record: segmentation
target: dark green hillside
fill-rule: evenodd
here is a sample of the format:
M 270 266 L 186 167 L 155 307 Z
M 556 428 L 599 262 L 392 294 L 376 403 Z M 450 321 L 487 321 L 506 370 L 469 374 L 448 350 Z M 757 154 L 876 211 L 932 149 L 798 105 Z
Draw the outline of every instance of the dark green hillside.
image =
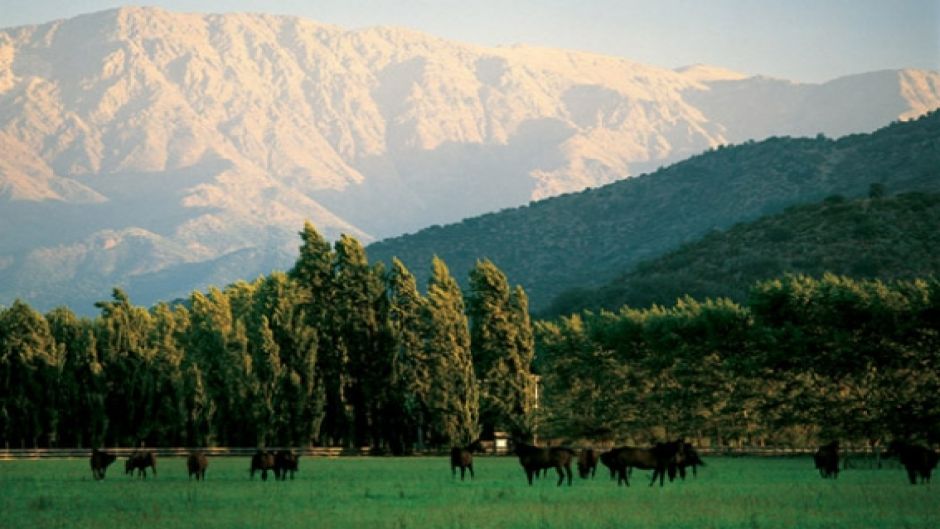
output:
M 784 213 L 737 225 L 725 232 L 712 232 L 702 239 L 656 259 L 639 264 L 635 269 L 600 288 L 572 290 L 559 296 L 548 310 L 548 314 L 566 314 L 588 308 L 618 308 L 624 305 L 646 306 L 656 303 L 669 306 L 686 293 L 697 299 L 724 297 L 743 303 L 755 282 L 789 273 L 798 273 L 819 277 L 827 272 L 859 278 L 906 279 L 940 275 L 940 194 L 911 193 L 895 197 L 847 201 L 831 198 L 820 204 L 788 208 Z
M 737 223 L 780 212 L 788 206 L 819 202 L 828 195 L 839 194 L 850 198 L 865 196 L 872 183 L 881 183 L 891 195 L 909 191 L 940 192 L 940 112 L 933 112 L 915 121 L 895 123 L 871 134 L 852 135 L 836 140 L 819 137 L 812 139 L 779 138 L 716 149 L 663 169 L 602 187 L 533 203 L 528 206 L 464 220 L 459 224 L 432 227 L 413 234 L 377 242 L 368 247 L 370 257 L 386 261 L 397 255 L 411 270 L 426 270 L 433 254 L 439 255 L 450 265 L 456 277 L 464 278 L 476 259 L 487 257 L 514 279 L 522 283 L 531 297 L 533 310 L 544 310 L 557 295 L 572 288 L 602 285 L 640 262 L 657 257 L 714 229 L 725 229 Z M 418 277 L 419 284 L 426 283 L 426 277 Z

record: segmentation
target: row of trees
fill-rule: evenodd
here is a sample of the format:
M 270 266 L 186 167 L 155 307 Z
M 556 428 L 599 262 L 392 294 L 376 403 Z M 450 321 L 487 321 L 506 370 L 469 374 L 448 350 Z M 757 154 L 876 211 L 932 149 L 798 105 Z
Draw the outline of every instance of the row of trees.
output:
M 291 271 L 193 294 L 182 303 L 137 307 L 119 290 L 98 306 L 100 313 L 95 319 L 79 318 L 65 307 L 41 315 L 19 300 L 0 312 L 0 446 L 187 445 L 301 445 L 366 446 L 401 454 L 418 447 L 463 444 L 499 429 L 522 435 L 534 431 L 555 438 L 631 440 L 638 443 L 679 435 L 724 444 L 808 444 L 830 438 L 871 442 L 898 436 L 940 442 L 940 280 L 882 283 L 829 275 L 817 279 L 797 275 L 756 284 L 745 306 L 726 299 L 698 301 L 685 297 L 672 306 L 583 314 L 531 324 L 526 295 L 489 261 L 477 261 L 464 293 L 441 260 L 434 258 L 425 295 L 402 262 L 370 264 L 359 241 L 345 236 L 331 245 L 309 224 L 304 227 L 299 258 Z M 542 402 L 538 408 L 535 370 L 541 374 Z
M 411 273 L 396 259 L 387 270 L 381 263 L 370 264 L 359 241 L 345 235 L 331 246 L 309 223 L 303 228 L 300 255 L 292 271 L 193 294 L 183 303 L 159 304 L 149 309 L 133 305 L 123 291 L 116 289 L 111 300 L 99 303 L 100 315 L 93 319 L 78 318 L 66 307 L 41 315 L 19 300 L 0 312 L 0 444 L 10 447 L 120 445 L 310 445 L 369 446 L 402 454 L 416 447 L 467 443 L 485 430 L 528 431 L 532 420 L 536 382 L 531 370 L 535 344 L 524 290 L 510 288 L 505 275 L 489 261 L 480 260 L 470 274 L 470 288 L 465 296 L 441 259 L 434 258 L 426 295 L 421 294 Z
M 746 307 L 724 299 L 700 302 L 686 297 L 669 308 L 658 306 L 643 310 L 625 308 L 618 312 L 586 313 L 536 325 L 548 433 L 556 436 L 645 440 L 682 435 L 723 445 L 746 444 L 808 445 L 827 438 L 873 443 L 895 437 L 940 442 L 940 283 L 936 280 L 887 283 L 827 275 L 820 279 L 797 275 L 756 284 Z

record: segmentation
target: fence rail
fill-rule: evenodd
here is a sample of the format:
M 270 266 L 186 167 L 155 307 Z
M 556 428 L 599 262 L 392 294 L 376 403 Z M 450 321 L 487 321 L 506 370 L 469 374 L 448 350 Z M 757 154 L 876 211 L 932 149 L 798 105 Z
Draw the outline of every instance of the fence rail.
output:
M 816 448 L 763 448 L 757 447 L 731 448 L 712 448 L 705 447 L 696 449 L 701 455 L 734 457 L 749 456 L 783 457 L 815 454 Z M 68 458 L 88 458 L 91 452 L 90 448 L 50 448 L 46 449 L 0 449 L 0 460 L 43 459 Z M 196 450 L 202 451 L 209 457 L 248 457 L 255 453 L 256 447 L 226 447 L 192 448 L 185 447 L 155 448 L 146 447 L 161 457 L 183 457 Z M 368 456 L 373 455 L 369 447 L 355 449 L 335 447 L 309 447 L 301 448 L 291 447 L 297 454 L 308 457 L 325 457 Z M 880 450 L 847 448 L 841 451 L 844 457 L 880 458 Z M 121 457 L 126 457 L 140 448 L 124 447 L 106 447 L 101 449 Z M 413 454 L 419 456 L 440 456 L 449 454 L 447 450 L 425 450 Z M 487 446 L 486 453 L 492 455 L 512 455 L 509 450 L 497 450 L 491 446 Z M 269 447 L 270 451 L 289 447 Z M 605 451 L 606 447 L 594 447 Z
M 183 457 L 196 450 L 204 452 L 209 457 L 248 457 L 255 453 L 256 448 L 236 447 L 188 448 L 187 447 L 157 448 L 104 447 L 103 450 L 121 457 L 126 457 L 137 450 L 151 450 L 161 457 Z M 12 449 L 0 450 L 0 460 L 39 459 L 70 458 L 86 458 L 90 456 L 92 449 L 84 448 L 65 449 L 61 447 L 51 449 Z M 368 451 L 330 447 L 307 447 L 305 448 L 292 448 L 294 452 L 302 456 L 331 457 L 354 455 L 368 455 Z M 280 447 L 270 447 L 269 450 L 276 450 Z

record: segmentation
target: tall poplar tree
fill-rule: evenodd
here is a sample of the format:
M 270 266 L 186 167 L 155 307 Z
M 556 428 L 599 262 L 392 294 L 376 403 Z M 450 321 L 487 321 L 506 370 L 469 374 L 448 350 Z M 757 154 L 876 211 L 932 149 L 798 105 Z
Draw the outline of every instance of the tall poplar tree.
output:
M 289 274 L 297 283 L 304 293 L 303 310 L 309 327 L 315 331 L 318 348 L 316 375 L 323 392 L 324 408 L 319 437 L 324 444 L 344 443 L 350 429 L 350 420 L 346 407 L 346 396 L 344 392 L 346 376 L 346 354 L 344 343 L 336 339 L 338 322 L 335 317 L 334 305 L 335 295 L 334 266 L 335 256 L 330 244 L 308 220 L 299 234 L 302 240 L 297 261 Z
M 355 238 L 344 235 L 335 243 L 335 260 L 334 273 L 335 295 L 333 307 L 335 317 L 336 341 L 345 352 L 347 361 L 346 394 L 348 403 L 352 409 L 353 429 L 351 438 L 355 446 L 379 446 L 385 394 L 390 374 L 390 360 L 386 323 L 386 303 L 382 267 L 374 268 L 369 265 L 364 249 Z
M 423 448 L 428 423 L 430 382 L 431 377 L 421 324 L 425 302 L 418 290 L 415 278 L 400 260 L 393 258 L 392 266 L 387 278 L 387 291 L 389 300 L 388 323 L 392 339 L 391 356 L 391 369 L 387 415 L 392 419 L 387 432 L 393 454 L 407 452 L 413 447 Z
M 431 422 L 429 429 L 432 442 L 439 445 L 468 443 L 479 436 L 479 394 L 471 356 L 469 331 L 462 293 L 456 280 L 451 276 L 445 263 L 435 256 L 432 262 L 432 269 L 423 316 L 423 329 L 426 334 L 425 349 L 431 376 L 431 384 L 429 395 Z
M 471 324 L 471 339 L 475 372 L 481 383 L 481 419 L 484 435 L 492 435 L 495 430 L 508 430 L 517 435 L 531 433 L 531 416 L 534 406 L 534 378 L 531 373 L 531 363 L 534 349 L 531 326 L 527 311 L 527 299 L 521 288 L 511 291 L 506 277 L 491 261 L 483 259 L 477 262 L 470 274 L 469 312 Z

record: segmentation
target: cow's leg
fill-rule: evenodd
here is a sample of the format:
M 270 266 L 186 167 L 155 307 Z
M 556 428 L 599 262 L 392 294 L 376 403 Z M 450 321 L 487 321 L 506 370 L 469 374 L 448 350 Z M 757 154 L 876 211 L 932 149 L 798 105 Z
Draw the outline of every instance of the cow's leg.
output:
M 563 468 L 564 468 L 561 464 L 557 464 L 555 467 L 556 471 L 558 475 L 558 479 L 557 486 L 561 486 L 563 484 L 564 480 L 564 472 Z
M 567 474 L 568 487 L 572 485 L 572 475 L 573 473 L 571 468 L 570 461 L 569 463 L 565 465 L 565 469 Z
M 266 481 L 267 479 L 267 469 L 262 469 L 261 474 L 262 481 Z
M 460 473 L 461 481 L 464 481 L 465 477 L 466 469 L 465 467 L 461 465 L 460 468 Z
M 910 483 L 913 485 L 916 485 L 916 470 L 912 467 L 907 467 L 907 471 Z
M 475 478 L 474 477 L 473 463 L 469 464 L 467 468 L 468 468 L 470 474 L 471 480 Z
M 528 483 L 531 487 L 533 480 L 533 470 L 528 468 L 525 468 L 526 472 Z
M 452 477 L 452 478 L 456 478 L 456 468 L 457 468 L 455 464 L 451 463 Z

